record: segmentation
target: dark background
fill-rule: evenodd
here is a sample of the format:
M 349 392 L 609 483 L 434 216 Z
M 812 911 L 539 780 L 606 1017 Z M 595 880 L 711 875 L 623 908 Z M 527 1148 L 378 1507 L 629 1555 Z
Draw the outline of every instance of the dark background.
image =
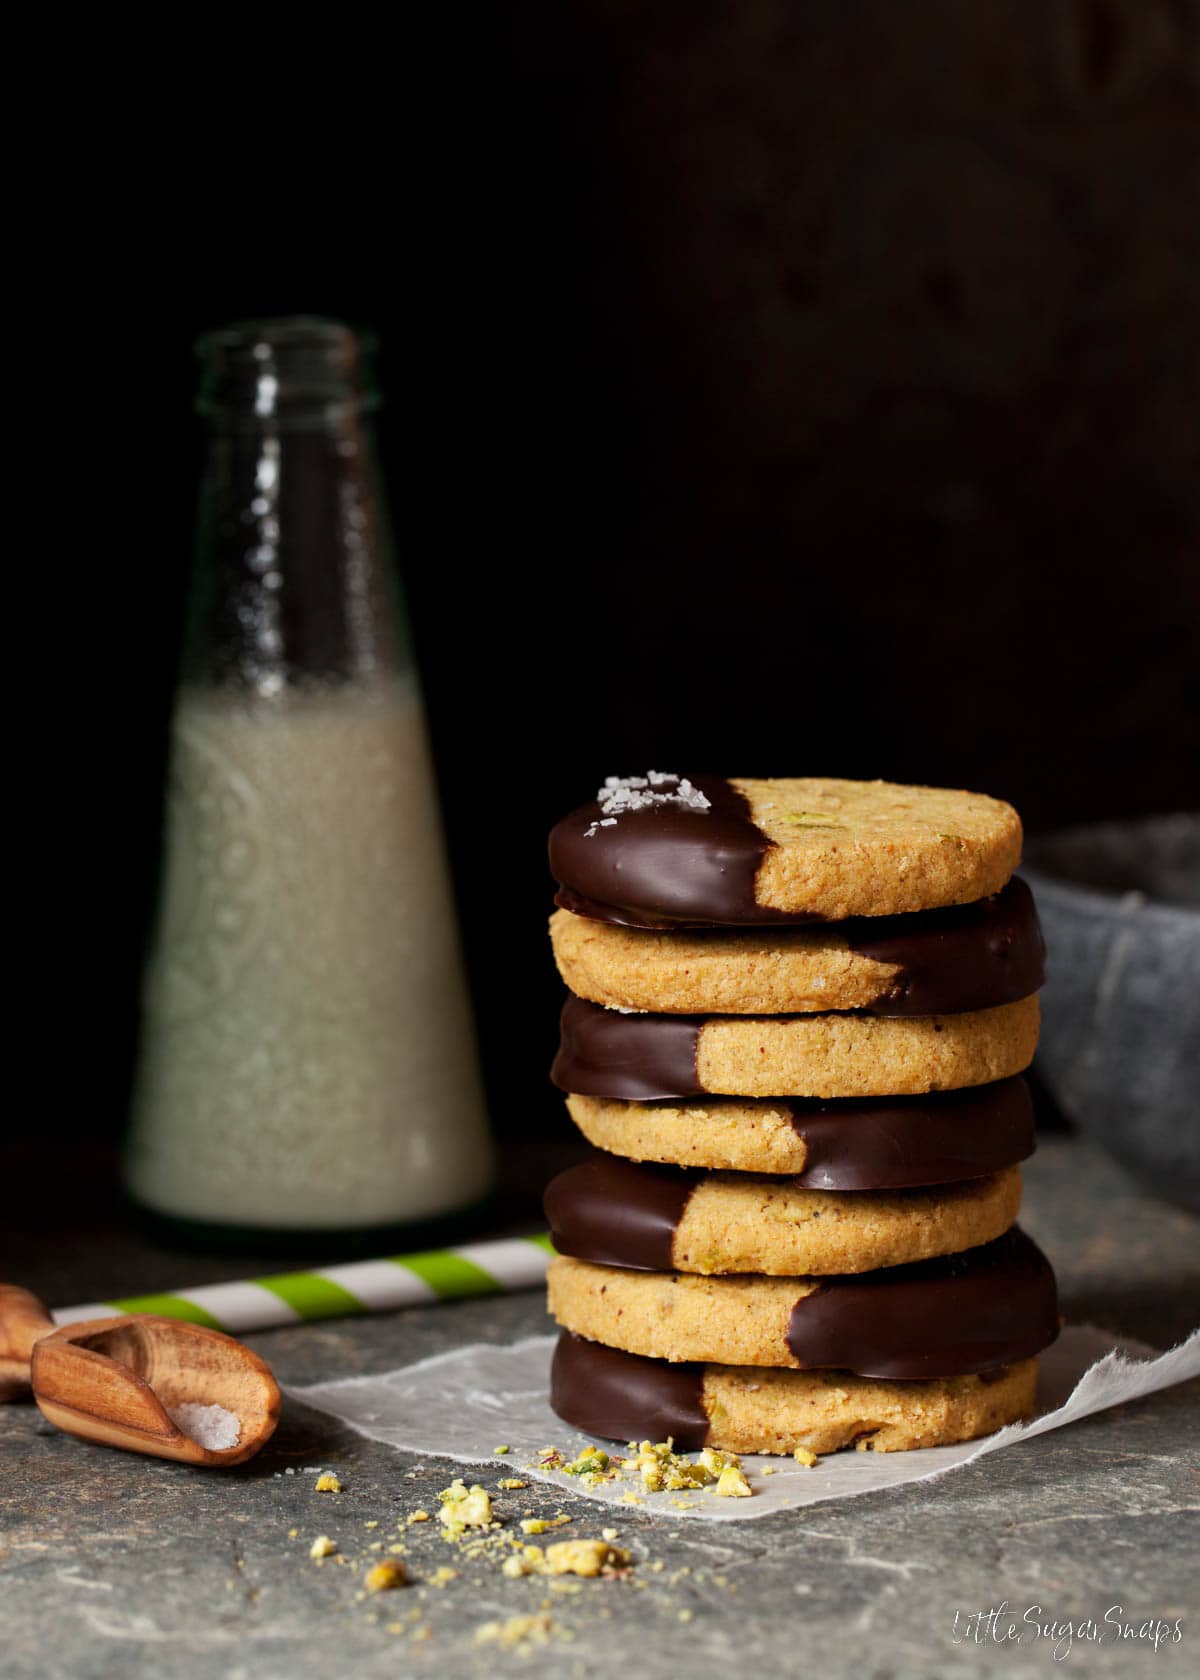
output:
M 1200 18 L 1194 0 L 838 0 L 724 5 L 545 0 L 519 7 L 447 12 L 441 41 L 392 44 L 390 93 L 370 74 L 371 42 L 338 42 L 335 56 L 364 72 L 332 93 L 323 78 L 251 88 L 217 62 L 186 158 L 160 128 L 166 96 L 143 123 L 115 111 L 102 162 L 85 159 L 69 258 L 92 288 L 89 311 L 54 323 L 55 373 L 92 395 L 68 466 L 45 460 L 60 538 L 90 559 L 80 584 L 84 721 L 75 738 L 63 847 L 35 860 L 65 886 L 72 975 L 97 1036 L 64 1131 L 95 1142 L 120 1129 L 133 1050 L 138 972 L 153 894 L 166 731 L 190 547 L 197 456 L 190 343 L 200 330 L 241 316 L 311 310 L 372 325 L 384 338 L 382 452 L 429 706 L 497 1127 L 508 1138 L 552 1134 L 562 1113 L 545 1080 L 558 998 L 545 937 L 544 832 L 607 774 L 662 769 L 884 777 L 971 786 L 1014 800 L 1031 830 L 1195 804 L 1200 653 Z

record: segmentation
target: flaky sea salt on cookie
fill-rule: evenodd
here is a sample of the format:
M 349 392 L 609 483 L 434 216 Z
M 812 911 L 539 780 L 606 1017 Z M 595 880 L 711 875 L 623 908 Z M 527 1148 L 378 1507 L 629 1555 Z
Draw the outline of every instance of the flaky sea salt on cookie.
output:
M 594 800 L 561 821 L 550 834 L 550 868 L 560 884 L 559 904 L 572 911 L 635 926 L 752 926 L 771 922 L 890 915 L 972 902 L 999 892 L 1020 860 L 1022 833 L 1018 814 L 1004 802 L 966 791 L 826 778 L 750 779 L 648 772 L 645 777 L 609 778 Z

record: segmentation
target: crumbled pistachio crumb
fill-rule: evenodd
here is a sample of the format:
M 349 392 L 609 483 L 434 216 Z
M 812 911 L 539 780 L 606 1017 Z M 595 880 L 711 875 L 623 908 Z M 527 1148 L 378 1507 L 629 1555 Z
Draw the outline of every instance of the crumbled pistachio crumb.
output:
M 459 1536 L 466 1528 L 485 1528 L 492 1520 L 493 1514 L 489 1495 L 481 1485 L 473 1484 L 469 1490 L 460 1478 L 455 1478 L 450 1487 L 441 1492 L 443 1532 L 453 1538 Z
M 606 1527 L 601 1530 L 602 1539 L 609 1542 L 615 1541 L 618 1537 L 618 1530 L 614 1527 Z
M 502 1444 L 494 1447 L 492 1452 L 496 1455 L 507 1455 L 511 1450 L 510 1445 Z
M 678 1612 L 678 1620 L 683 1623 L 689 1623 L 693 1618 L 693 1614 L 692 1610 L 684 1608 Z
M 419 1509 L 407 1515 L 406 1522 L 410 1524 L 420 1522 L 425 1522 L 430 1520 L 429 1513 L 422 1509 Z
M 630 1567 L 632 1561 L 630 1553 L 613 1545 L 606 1539 L 576 1539 L 553 1544 L 544 1549 L 535 1545 L 523 1545 L 505 1559 L 500 1569 L 505 1576 L 512 1578 L 535 1575 L 594 1577 Z
M 796 1463 L 805 1467 L 812 1468 L 816 1466 L 819 1461 L 818 1455 L 805 1447 L 801 1446 L 794 1450 L 793 1457 Z
M 583 1448 L 576 1460 L 562 1464 L 561 1468 L 566 1474 L 579 1476 L 588 1485 L 596 1485 L 610 1468 L 610 1460 L 608 1454 L 593 1445 Z
M 327 1536 L 322 1535 L 315 1538 L 310 1547 L 310 1558 L 321 1559 L 333 1555 L 337 1552 L 337 1547 L 334 1541 Z
M 404 1584 L 407 1578 L 405 1566 L 397 1560 L 381 1560 L 373 1565 L 364 1578 L 364 1586 L 368 1594 L 396 1588 Z
M 365 1529 L 370 1530 L 376 1529 L 379 1525 L 378 1520 L 372 1520 L 366 1522 L 364 1525 Z
M 314 1485 L 315 1491 L 338 1493 L 342 1491 L 342 1484 L 337 1475 L 331 1472 L 323 1472 L 317 1479 Z
M 458 1578 L 459 1571 L 443 1566 L 437 1569 L 428 1579 L 428 1584 L 438 1588 L 443 1588 L 451 1581 Z
M 628 1567 L 632 1561 L 630 1553 L 603 1540 L 585 1539 L 572 1539 L 547 1546 L 545 1557 L 545 1570 L 552 1575 L 573 1574 L 592 1578 L 612 1569 Z
M 477 1628 L 474 1639 L 477 1644 L 495 1643 L 506 1649 L 518 1650 L 534 1645 L 547 1644 L 555 1627 L 552 1618 L 547 1612 L 536 1614 L 515 1616 L 485 1623 Z
M 298 1529 L 294 1527 L 288 1530 L 288 1539 L 295 1539 L 298 1535 Z
M 529 1486 L 528 1482 L 516 1477 L 508 1477 L 499 1479 L 497 1486 L 503 1490 L 521 1490 L 525 1489 Z
M 516 1578 L 542 1572 L 543 1556 L 542 1548 L 532 1545 L 522 1546 L 504 1561 L 501 1567 L 504 1575 L 511 1578 Z
M 752 1497 L 752 1490 L 740 1465 L 728 1465 L 720 1472 L 714 1492 L 720 1497 Z

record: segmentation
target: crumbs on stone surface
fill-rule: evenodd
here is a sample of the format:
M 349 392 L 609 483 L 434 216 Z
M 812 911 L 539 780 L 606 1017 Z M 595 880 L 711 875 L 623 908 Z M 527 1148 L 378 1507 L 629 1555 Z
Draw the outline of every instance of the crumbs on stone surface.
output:
M 439 1494 L 442 1506 L 443 1537 L 458 1537 L 468 1528 L 486 1528 L 493 1522 L 493 1515 L 490 1496 L 480 1484 L 474 1484 L 468 1489 L 460 1476 L 446 1489 Z
M 595 796 L 603 816 L 590 824 L 584 832 L 585 837 L 591 837 L 602 827 L 614 826 L 622 814 L 659 805 L 671 804 L 698 811 L 710 810 L 711 801 L 685 777 L 656 771 L 648 771 L 645 777 L 608 777 Z
M 546 1645 L 556 1630 L 552 1617 L 546 1611 L 487 1622 L 478 1627 L 475 1634 L 475 1641 L 479 1644 L 495 1643 L 506 1649 L 519 1651 L 526 1650 L 535 1645 Z
M 366 1592 L 371 1594 L 394 1589 L 404 1584 L 408 1578 L 404 1564 L 390 1559 L 378 1562 L 369 1569 L 364 1579 L 364 1587 Z
M 311 1558 L 320 1560 L 333 1555 L 337 1553 L 337 1547 L 335 1542 L 327 1536 L 322 1535 L 315 1538 L 311 1544 L 309 1554 Z
M 340 1493 L 342 1490 L 342 1484 L 338 1476 L 331 1472 L 321 1472 L 314 1484 L 314 1491 Z
M 167 1409 L 169 1415 L 183 1433 L 200 1446 L 211 1451 L 229 1450 L 239 1444 L 241 1432 L 240 1420 L 235 1413 L 218 1404 L 208 1404 L 188 1401 Z
M 653 1494 L 689 1494 L 698 1489 L 722 1497 L 753 1497 L 755 1492 L 745 1477 L 738 1454 L 706 1446 L 693 1458 L 674 1450 L 673 1441 L 630 1443 L 626 1455 L 611 1454 L 593 1445 L 584 1446 L 573 1461 L 553 1445 L 540 1449 L 530 1468 L 555 1470 L 578 1479 L 585 1487 L 594 1488 L 603 1484 L 620 1483 L 636 1475 L 643 1491 Z M 628 1504 L 643 1503 L 636 1493 L 627 1487 L 620 1497 Z

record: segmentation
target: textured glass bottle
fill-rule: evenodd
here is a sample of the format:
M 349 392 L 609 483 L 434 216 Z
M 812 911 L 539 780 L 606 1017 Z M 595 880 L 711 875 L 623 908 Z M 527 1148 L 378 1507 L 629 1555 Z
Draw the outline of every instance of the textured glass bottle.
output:
M 480 1200 L 491 1183 L 491 1157 L 425 727 L 396 579 L 389 563 L 368 416 L 375 403 L 367 343 L 339 324 L 304 318 L 247 323 L 202 339 L 199 406 L 209 432 L 188 636 L 173 725 L 165 869 L 158 923 L 146 975 L 140 1067 L 124 1172 L 131 1195 L 151 1212 L 226 1231 L 360 1233 L 447 1216 Z

